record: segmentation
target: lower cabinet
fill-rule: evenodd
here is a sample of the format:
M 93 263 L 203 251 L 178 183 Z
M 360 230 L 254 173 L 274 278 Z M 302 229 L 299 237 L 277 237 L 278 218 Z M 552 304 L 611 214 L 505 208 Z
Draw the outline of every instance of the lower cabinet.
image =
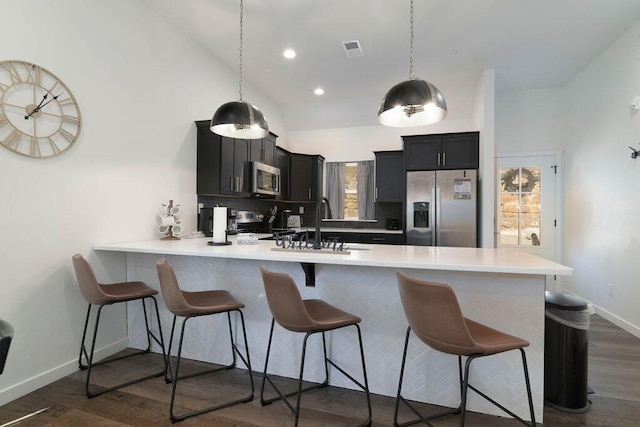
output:
M 321 231 L 322 240 L 328 241 L 331 240 L 336 240 L 340 242 L 351 243 L 376 244 L 405 244 L 404 234 L 380 233 L 373 233 L 365 232 L 361 233 L 357 232 L 322 231 Z M 315 233 L 310 230 L 309 234 L 309 238 L 313 238 Z
M 377 244 L 405 244 L 404 234 L 377 233 L 360 233 L 360 243 Z

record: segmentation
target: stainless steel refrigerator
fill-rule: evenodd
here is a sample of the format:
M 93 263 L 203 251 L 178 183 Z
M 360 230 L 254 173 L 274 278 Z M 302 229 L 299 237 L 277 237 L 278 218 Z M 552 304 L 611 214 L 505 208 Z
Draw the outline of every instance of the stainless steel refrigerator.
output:
M 471 247 L 477 247 L 477 238 L 478 234 L 477 219 L 478 200 L 477 189 L 477 169 L 460 170 L 416 171 L 407 172 L 406 229 L 406 242 L 410 245 L 433 246 Z

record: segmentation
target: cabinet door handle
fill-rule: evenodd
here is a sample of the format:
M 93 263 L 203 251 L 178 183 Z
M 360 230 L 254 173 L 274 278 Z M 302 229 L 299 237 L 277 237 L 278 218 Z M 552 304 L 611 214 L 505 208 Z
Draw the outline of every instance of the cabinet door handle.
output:
M 386 238 L 382 237 L 374 237 L 373 236 L 372 241 L 386 241 Z
M 437 165 L 440 166 L 441 164 L 441 153 L 438 153 L 437 156 Z
M 443 166 L 446 166 L 446 152 L 442 154 L 443 160 Z
M 230 176 L 229 183 L 229 190 L 232 192 L 234 192 L 234 181 L 235 177 L 234 176 Z
M 375 199 L 379 198 L 378 197 L 378 187 L 376 187 L 375 190 Z
M 311 188 L 308 188 L 308 199 L 310 200 L 312 199 Z

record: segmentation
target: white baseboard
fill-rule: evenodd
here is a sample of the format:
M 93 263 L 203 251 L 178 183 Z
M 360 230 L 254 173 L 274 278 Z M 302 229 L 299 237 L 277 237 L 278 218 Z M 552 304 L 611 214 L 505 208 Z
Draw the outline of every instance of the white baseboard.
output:
M 640 338 L 640 328 L 609 312 L 603 309 L 598 306 L 594 305 L 597 314 L 635 336 Z
M 0 406 L 8 403 L 38 389 L 79 370 L 77 357 L 70 361 L 44 372 L 39 373 L 36 375 L 23 381 L 0 390 Z M 96 351 L 94 357 L 100 360 L 124 349 L 128 347 L 128 337 L 101 348 Z M 9 366 L 5 366 L 5 376 L 6 370 Z

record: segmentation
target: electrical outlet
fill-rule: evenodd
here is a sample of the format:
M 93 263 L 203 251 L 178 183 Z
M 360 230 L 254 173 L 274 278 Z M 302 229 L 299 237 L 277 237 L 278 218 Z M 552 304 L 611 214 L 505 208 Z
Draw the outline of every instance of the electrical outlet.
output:
M 610 283 L 609 285 L 608 283 L 608 290 L 609 288 L 608 292 L 609 296 L 614 296 L 614 285 Z
M 304 206 L 300 206 L 299 209 L 299 214 L 304 214 Z

